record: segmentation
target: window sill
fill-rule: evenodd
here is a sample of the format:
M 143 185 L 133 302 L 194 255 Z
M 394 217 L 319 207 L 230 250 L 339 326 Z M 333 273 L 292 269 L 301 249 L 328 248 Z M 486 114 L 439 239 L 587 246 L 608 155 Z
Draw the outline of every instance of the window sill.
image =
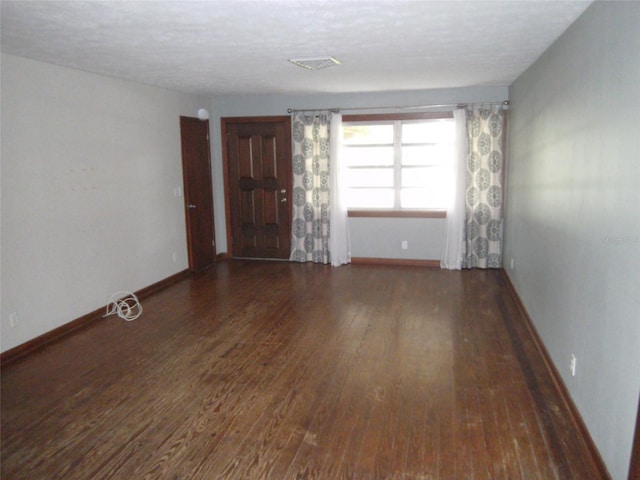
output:
M 353 218 L 353 217 L 368 218 L 446 218 L 446 210 L 375 210 L 353 209 L 348 211 L 348 217 Z

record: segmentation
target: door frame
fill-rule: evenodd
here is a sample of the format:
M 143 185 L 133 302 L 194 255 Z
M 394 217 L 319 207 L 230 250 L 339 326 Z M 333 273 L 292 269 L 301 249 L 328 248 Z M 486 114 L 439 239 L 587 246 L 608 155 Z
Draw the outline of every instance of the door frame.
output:
M 221 117 L 221 132 L 222 162 L 224 189 L 225 207 L 225 219 L 227 243 L 228 256 L 234 257 L 232 235 L 230 195 L 230 188 L 227 141 L 228 135 L 228 129 L 227 125 L 238 123 L 254 123 L 277 122 L 288 122 L 291 127 L 291 116 L 287 115 L 281 116 L 262 116 L 240 117 Z M 293 176 L 291 173 L 286 180 L 289 198 L 292 198 Z M 286 140 L 287 148 L 291 151 L 292 145 L 291 128 Z M 292 200 L 288 204 L 290 222 L 292 217 Z

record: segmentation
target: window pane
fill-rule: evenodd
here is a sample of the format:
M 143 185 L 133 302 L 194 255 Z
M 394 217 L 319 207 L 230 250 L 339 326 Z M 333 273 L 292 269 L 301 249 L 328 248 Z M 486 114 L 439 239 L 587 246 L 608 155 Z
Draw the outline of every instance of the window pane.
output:
M 440 120 L 432 120 L 417 122 L 402 122 L 402 140 L 403 144 L 412 143 L 449 143 L 454 141 L 454 124 L 453 119 L 442 119 Z
M 447 187 L 449 185 L 450 175 L 449 169 L 445 167 L 409 167 L 402 169 L 402 187 L 415 187 L 431 189 L 438 188 L 441 186 Z
M 343 151 L 343 157 L 347 166 L 380 166 L 393 165 L 393 158 L 394 152 L 392 146 L 381 146 L 377 147 L 345 147 Z
M 372 169 L 364 168 L 351 168 L 347 170 L 347 185 L 350 187 L 393 187 L 393 168 L 376 168 Z
M 347 204 L 349 208 L 393 208 L 394 204 L 394 193 L 393 189 L 374 189 L 363 188 L 359 189 L 347 189 Z
M 446 198 L 447 200 L 445 189 L 434 190 L 414 188 L 406 188 L 401 190 L 401 208 L 426 208 L 430 209 L 437 208 L 446 208 Z
M 358 124 L 345 124 L 343 127 L 343 140 L 345 145 L 370 145 L 393 144 L 393 124 L 365 124 L 356 125 Z
M 446 144 L 435 144 L 430 145 L 424 145 L 402 146 L 402 165 L 425 165 L 448 164 L 452 161 L 453 153 L 452 145 Z

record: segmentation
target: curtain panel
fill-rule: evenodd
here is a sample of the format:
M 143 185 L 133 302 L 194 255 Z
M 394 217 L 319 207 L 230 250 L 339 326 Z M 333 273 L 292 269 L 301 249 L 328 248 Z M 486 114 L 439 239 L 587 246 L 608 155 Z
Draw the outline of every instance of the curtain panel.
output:
M 506 111 L 499 106 L 468 109 L 467 114 L 467 125 L 469 153 L 467 163 L 465 205 L 465 253 L 462 264 L 462 268 L 498 268 L 502 267 L 503 218 L 504 124 Z
M 454 155 L 452 169 L 452 183 L 450 187 L 451 193 L 447 203 L 447 211 L 443 249 L 441 259 L 441 269 L 461 270 L 466 246 L 464 235 L 465 225 L 465 190 L 467 170 L 468 148 L 467 118 L 465 109 L 456 109 L 453 113 L 455 128 Z
M 329 243 L 330 207 L 330 182 L 329 171 L 331 113 L 308 115 L 301 112 L 293 114 L 292 130 L 293 150 L 293 171 L 292 240 L 290 260 L 300 262 L 330 263 Z
M 346 203 L 346 196 L 345 181 L 347 172 L 343 161 L 342 150 L 343 131 L 342 126 L 342 115 L 338 113 L 333 113 L 331 118 L 330 133 L 330 222 L 329 227 L 330 231 L 329 246 L 331 265 L 336 266 L 351 263 L 350 238 L 348 219 L 348 211 Z

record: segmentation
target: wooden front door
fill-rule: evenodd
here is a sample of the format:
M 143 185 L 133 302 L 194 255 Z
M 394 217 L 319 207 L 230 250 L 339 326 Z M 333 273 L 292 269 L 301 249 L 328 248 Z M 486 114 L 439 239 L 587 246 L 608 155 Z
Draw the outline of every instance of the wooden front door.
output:
M 189 266 L 191 271 L 197 271 L 213 263 L 216 255 L 214 231 L 214 224 L 209 135 L 209 122 L 189 117 L 180 117 L 185 209 Z
M 222 118 L 222 136 L 225 141 L 224 157 L 228 178 L 228 200 L 229 210 L 228 229 L 231 234 L 231 254 L 236 257 L 274 259 L 288 259 L 290 254 L 291 212 L 290 199 L 292 182 L 291 165 L 291 126 L 290 117 L 254 117 L 250 118 Z

